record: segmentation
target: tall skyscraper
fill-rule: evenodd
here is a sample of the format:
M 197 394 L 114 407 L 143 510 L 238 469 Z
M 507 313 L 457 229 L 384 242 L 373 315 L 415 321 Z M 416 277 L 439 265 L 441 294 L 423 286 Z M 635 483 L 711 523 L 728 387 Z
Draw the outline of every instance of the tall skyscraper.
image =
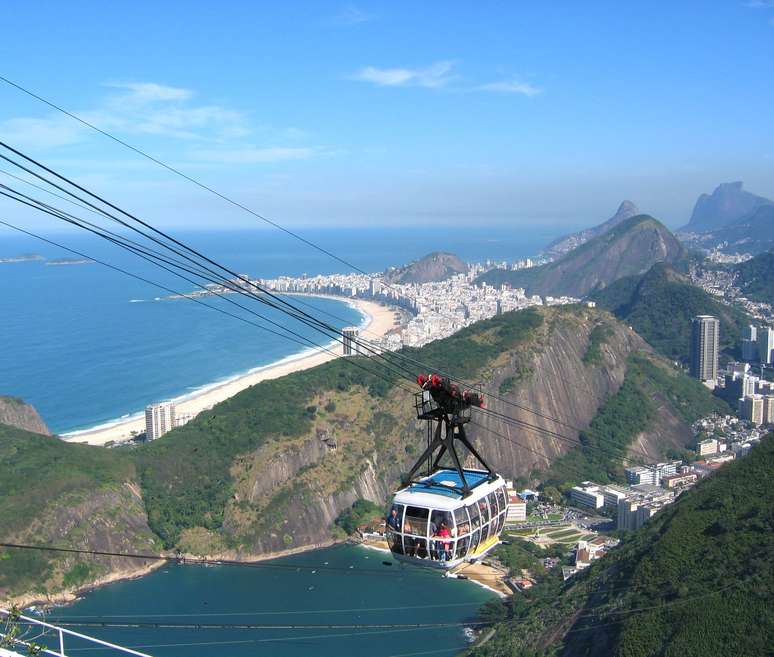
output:
M 774 356 L 774 329 L 765 327 L 760 327 L 757 332 L 758 357 L 761 363 L 771 364 Z
M 343 355 L 348 356 L 354 355 L 359 353 L 357 341 L 359 334 L 359 329 L 356 327 L 346 327 L 342 329 Z
M 717 375 L 719 340 L 719 320 L 713 316 L 701 315 L 693 318 L 692 323 L 691 368 L 691 375 L 713 388 L 717 379 Z
M 175 405 L 171 402 L 163 402 L 147 406 L 145 411 L 146 431 L 146 440 L 152 440 L 157 439 L 176 426 L 175 417 Z

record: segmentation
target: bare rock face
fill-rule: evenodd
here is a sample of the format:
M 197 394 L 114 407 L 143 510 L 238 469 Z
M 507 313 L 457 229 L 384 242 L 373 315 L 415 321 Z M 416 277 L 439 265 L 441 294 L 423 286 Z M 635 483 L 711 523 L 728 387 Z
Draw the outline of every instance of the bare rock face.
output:
M 50 431 L 34 407 L 20 399 L 14 397 L 4 396 L 0 396 L 0 424 L 4 424 L 28 431 L 45 435 L 51 435 Z
M 578 430 L 587 428 L 599 409 L 622 385 L 626 373 L 628 357 L 632 352 L 651 349 L 640 337 L 619 322 L 604 322 L 611 332 L 601 347 L 603 361 L 599 366 L 584 363 L 590 335 L 596 323 L 586 318 L 567 318 L 557 321 L 541 346 L 528 354 L 512 354 L 504 364 L 493 372 L 487 389 L 506 401 L 488 397 L 487 405 L 491 409 L 528 425 L 534 425 L 558 435 L 552 436 L 525 426 L 518 427 L 492 416 L 485 415 L 477 420 L 481 428 L 471 427 L 469 432 L 475 439 L 489 465 L 508 478 L 528 475 L 534 469 L 545 469 L 558 457 L 579 445 Z M 488 429 L 507 438 L 497 438 L 484 429 Z M 512 390 L 508 391 L 515 372 L 517 377 Z

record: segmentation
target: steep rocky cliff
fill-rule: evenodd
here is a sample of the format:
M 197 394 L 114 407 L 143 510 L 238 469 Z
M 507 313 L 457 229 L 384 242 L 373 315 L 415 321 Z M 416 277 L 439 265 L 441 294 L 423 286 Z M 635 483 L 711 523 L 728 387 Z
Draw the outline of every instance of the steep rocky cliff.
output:
M 50 431 L 34 407 L 20 399 L 8 396 L 0 396 L 0 424 L 12 426 L 31 432 L 46 435 L 50 435 Z

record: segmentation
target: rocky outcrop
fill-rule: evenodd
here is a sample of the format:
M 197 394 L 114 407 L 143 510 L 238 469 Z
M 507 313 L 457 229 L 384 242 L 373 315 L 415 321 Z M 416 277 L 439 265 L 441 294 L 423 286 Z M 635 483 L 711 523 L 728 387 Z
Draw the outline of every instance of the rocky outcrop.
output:
M 456 274 L 468 272 L 468 265 L 455 255 L 442 252 L 434 252 L 401 268 L 386 271 L 386 277 L 389 282 L 405 284 L 415 283 L 419 284 L 431 282 L 438 282 L 446 280 Z
M 0 396 L 0 424 L 4 424 L 35 433 L 46 435 L 51 435 L 48 428 L 34 407 L 20 399 L 8 396 Z
M 553 328 L 540 347 L 527 354 L 511 354 L 503 365 L 494 370 L 487 389 L 496 393 L 506 387 L 514 372 L 531 372 L 513 387 L 512 391 L 499 395 L 505 402 L 489 397 L 488 407 L 525 424 L 519 427 L 486 414 L 476 421 L 483 426 L 471 428 L 470 433 L 475 437 L 490 465 L 509 477 L 527 476 L 535 469 L 546 469 L 554 459 L 577 446 L 579 431 L 588 427 L 598 410 L 622 385 L 627 369 L 627 358 L 632 352 L 649 349 L 645 342 L 621 323 L 606 319 L 598 313 L 589 312 L 565 317 L 553 323 Z M 600 365 L 591 365 L 584 362 L 591 332 L 599 321 L 603 321 L 610 331 L 601 347 L 602 359 Z M 526 426 L 533 425 L 557 434 L 552 436 Z M 498 438 L 495 434 L 502 434 L 508 438 Z
M 615 214 L 608 220 L 596 226 L 567 235 L 558 238 L 550 243 L 545 250 L 545 254 L 554 258 L 559 257 L 569 252 L 590 240 L 607 232 L 625 220 L 640 214 L 639 210 L 635 204 L 628 200 L 624 200 L 619 206 Z

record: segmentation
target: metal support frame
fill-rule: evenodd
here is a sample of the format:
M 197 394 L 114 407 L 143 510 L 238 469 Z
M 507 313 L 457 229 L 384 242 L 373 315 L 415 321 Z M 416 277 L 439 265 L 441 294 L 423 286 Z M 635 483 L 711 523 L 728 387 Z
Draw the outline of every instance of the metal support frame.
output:
M 65 635 L 79 639 L 99 646 L 102 648 L 91 648 L 91 650 L 108 649 L 115 652 L 140 657 L 152 657 L 151 655 L 128 648 L 57 626 L 37 619 L 16 613 L 0 607 L 0 619 L 15 618 L 18 622 L 43 628 L 50 630 L 57 634 L 59 650 L 55 650 L 50 647 L 43 647 L 41 652 L 52 657 L 67 657 L 64 651 L 64 639 Z M 11 643 L 21 646 L 30 647 L 30 643 L 20 638 L 14 638 Z M 4 638 L 6 634 L 0 633 L 0 638 Z
M 470 495 L 471 490 L 466 477 L 462 462 L 455 448 L 455 440 L 459 442 L 483 467 L 488 473 L 490 478 L 494 477 L 493 471 L 467 438 L 464 428 L 464 422 L 455 415 L 452 415 L 438 408 L 430 417 L 426 416 L 422 419 L 437 423 L 433 435 L 426 448 L 403 480 L 403 486 L 420 483 L 415 477 L 425 464 L 433 460 L 432 470 L 439 469 L 442 458 L 448 453 L 453 461 L 453 467 L 459 475 L 463 486 L 447 486 L 464 496 Z M 436 481 L 433 486 L 440 486 Z

